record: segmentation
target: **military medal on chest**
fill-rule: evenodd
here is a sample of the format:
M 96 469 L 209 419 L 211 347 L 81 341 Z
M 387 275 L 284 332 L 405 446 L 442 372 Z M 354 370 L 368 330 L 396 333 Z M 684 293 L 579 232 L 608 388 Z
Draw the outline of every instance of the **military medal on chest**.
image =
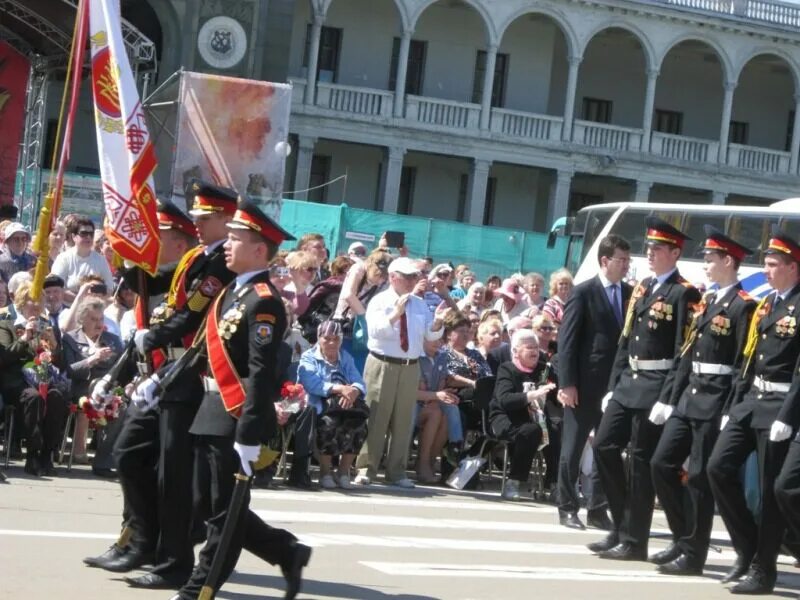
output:
M 659 321 L 673 321 L 673 306 L 660 299 L 651 305 L 649 315 L 648 327 L 655 330 L 658 327 Z
M 229 341 L 233 335 L 237 330 L 244 313 L 245 306 L 242 302 L 233 304 L 224 314 L 219 324 L 219 331 L 222 338 Z
M 785 316 L 776 322 L 776 333 L 781 336 L 795 336 L 797 324 L 796 318 L 790 314 Z
M 713 333 L 720 335 L 729 335 L 731 326 L 731 322 L 730 319 L 722 315 L 717 315 L 712 318 L 710 329 Z

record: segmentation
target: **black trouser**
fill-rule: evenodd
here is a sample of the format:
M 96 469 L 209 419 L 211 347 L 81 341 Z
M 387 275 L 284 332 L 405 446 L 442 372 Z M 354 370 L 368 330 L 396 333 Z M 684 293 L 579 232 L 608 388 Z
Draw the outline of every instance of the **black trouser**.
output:
M 226 520 L 235 482 L 234 475 L 239 470 L 240 460 L 233 448 L 233 439 L 213 436 L 198 436 L 195 441 L 194 454 L 197 470 L 203 474 L 200 481 L 208 482 L 208 486 L 195 492 L 207 496 L 212 515 L 207 523 L 207 541 L 200 552 L 198 563 L 190 578 L 179 591 L 180 598 L 195 599 L 206 581 L 211 565 L 220 543 L 222 530 Z M 225 551 L 225 561 L 215 593 L 233 571 L 243 548 L 273 565 L 284 565 L 291 556 L 297 538 L 286 530 L 271 528 L 250 510 L 248 493 L 229 546 Z
M 158 520 L 160 533 L 156 553 L 155 566 L 152 572 L 180 585 L 190 576 L 194 563 L 194 558 L 191 534 L 193 513 L 192 508 L 193 480 L 193 440 L 189 430 L 198 408 L 192 403 L 169 402 L 160 404 L 159 432 L 158 487 Z M 200 519 L 206 515 L 197 515 Z
M 612 398 L 609 402 L 595 436 L 594 447 L 595 459 L 603 487 L 607 496 L 610 512 L 621 543 L 627 543 L 646 550 L 648 542 L 654 504 L 654 492 L 650 470 L 650 462 L 662 428 L 649 421 L 650 409 L 632 409 L 624 407 Z M 627 477 L 622 454 L 630 442 Z
M 786 525 L 777 503 L 774 488 L 790 444 L 789 440 L 777 443 L 769 441 L 769 430 L 751 428 L 748 420 L 744 424 L 731 420 L 721 433 L 711 455 L 707 470 L 712 491 L 736 552 L 771 576 L 777 572 L 776 562 Z M 754 518 L 746 504 L 740 473 L 750 453 L 755 450 L 758 454 L 759 482 L 761 493 L 761 505 L 758 517 Z
M 128 515 L 127 526 L 131 528 L 131 545 L 141 551 L 155 551 L 159 535 L 157 466 L 159 455 L 159 413 L 154 410 L 141 410 L 130 404 L 120 432 L 114 446 L 114 456 L 116 460 L 118 473 Z
M 667 519 L 674 541 L 681 549 L 693 566 L 704 567 L 710 541 L 714 511 L 714 501 L 706 472 L 707 464 L 719 432 L 719 419 L 705 420 L 696 420 L 674 412 L 667 421 L 651 461 L 653 484 Z M 684 487 L 681 481 L 682 464 L 689 457 L 688 484 Z
M 504 416 L 499 416 L 494 418 L 491 424 L 492 429 L 496 436 L 510 443 L 511 464 L 508 477 L 513 480 L 524 482 L 528 481 L 533 461 L 542 437 L 542 431 L 539 425 L 533 422 L 514 425 Z
M 60 446 L 66 421 L 69 414 L 69 403 L 60 390 L 51 387 L 47 393 L 46 402 L 35 388 L 27 388 L 20 394 L 20 404 L 23 412 L 24 430 L 19 433 L 20 436 L 24 435 L 27 441 L 27 447 L 29 451 L 45 452 L 52 452 Z
M 542 451 L 544 457 L 546 470 L 544 480 L 544 485 L 547 490 L 556 485 L 558 477 L 558 468 L 560 456 L 562 440 L 562 420 L 552 420 L 547 418 L 548 440 L 548 444 Z
M 590 433 L 593 429 L 597 430 L 603 414 L 599 407 L 588 407 L 580 406 L 576 409 L 565 407 L 562 425 L 561 446 L 558 480 L 558 501 L 560 510 L 566 512 L 577 512 L 579 508 L 579 500 L 576 487 L 578 481 L 581 457 Z M 591 494 L 587 499 L 587 507 L 589 511 L 604 508 L 607 503 L 595 461 L 593 461 Z
M 780 473 L 775 482 L 775 496 L 793 540 L 800 539 L 800 441 L 796 439 L 791 443 Z M 791 549 L 796 553 L 796 548 Z

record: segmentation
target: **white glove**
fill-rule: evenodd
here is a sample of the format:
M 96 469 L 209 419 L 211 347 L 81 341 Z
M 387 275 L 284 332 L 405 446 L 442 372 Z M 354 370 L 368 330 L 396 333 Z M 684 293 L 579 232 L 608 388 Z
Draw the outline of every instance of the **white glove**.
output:
M 602 398 L 601 403 L 601 412 L 605 412 L 609 402 L 612 397 L 613 392 L 609 392 Z
M 791 426 L 776 420 L 771 426 L 769 439 L 773 442 L 781 442 L 787 440 L 791 436 L 792 432 Z
M 106 402 L 109 395 L 111 379 L 109 374 L 107 374 L 98 381 L 93 388 L 90 397 L 92 404 L 96 410 L 105 405 Z
M 158 374 L 154 374 L 140 382 L 131 397 L 131 401 L 140 409 L 145 410 L 149 410 L 155 408 L 159 402 L 158 387 L 160 380 Z
M 261 445 L 243 445 L 236 442 L 234 444 L 234 449 L 239 456 L 243 472 L 248 476 L 252 476 L 252 468 L 251 463 L 257 461 L 260 455 Z
M 134 343 L 139 353 L 145 354 L 144 347 L 144 340 L 146 336 L 149 332 L 149 329 L 140 329 L 135 332 L 134 337 Z
M 728 422 L 730 418 L 728 415 L 723 415 L 721 419 L 720 427 L 720 431 L 724 430 L 724 429 Z
M 667 405 L 661 402 L 657 402 L 652 408 L 649 417 L 649 421 L 658 426 L 663 425 L 667 418 Z

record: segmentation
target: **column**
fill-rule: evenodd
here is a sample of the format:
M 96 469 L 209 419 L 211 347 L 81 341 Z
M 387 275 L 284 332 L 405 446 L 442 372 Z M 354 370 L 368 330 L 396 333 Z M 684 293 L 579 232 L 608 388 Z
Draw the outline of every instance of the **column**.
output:
M 305 136 L 299 136 L 297 152 L 294 189 L 301 193 L 294 194 L 294 198 L 303 200 L 307 199 L 308 195 L 307 189 L 309 186 L 314 149 L 316 142 L 316 138 Z
M 382 208 L 383 212 L 396 214 L 398 210 L 400 182 L 404 157 L 407 149 L 399 147 L 387 147 L 385 151 L 384 165 L 382 171 Z
M 487 48 L 481 107 L 480 124 L 480 129 L 485 130 L 489 128 L 491 111 L 491 102 L 495 72 L 498 46 L 494 43 Z
M 650 143 L 652 131 L 652 123 L 654 107 L 654 102 L 657 80 L 659 73 L 659 69 L 647 69 L 647 83 L 643 119 L 643 127 L 642 152 L 649 152 L 651 147 Z
M 720 191 L 716 190 L 712 190 L 711 195 L 711 205 L 724 205 L 726 202 L 727 192 Z
M 471 166 L 469 174 L 467 196 L 468 207 L 467 214 L 467 222 L 476 225 L 483 225 L 483 220 L 485 208 L 489 172 L 491 167 L 491 162 L 486 160 L 478 159 L 474 159 Z
M 313 105 L 315 100 L 318 64 L 319 46 L 320 46 L 321 30 L 325 19 L 324 15 L 315 14 L 313 19 L 309 49 L 307 76 L 307 81 L 304 100 L 306 105 Z
M 571 183 L 574 173 L 567 170 L 558 170 L 550 189 L 547 211 L 547 219 L 546 223 L 548 230 L 557 219 L 566 216 L 568 212 L 569 206 Z
M 639 202 L 644 203 L 649 202 L 649 198 L 651 189 L 653 185 L 653 182 L 637 180 L 635 183 L 635 188 L 633 202 Z
M 795 176 L 798 172 L 798 159 L 800 152 L 800 95 L 795 95 L 794 98 L 795 102 L 794 115 L 791 144 L 790 150 L 791 154 L 790 165 L 790 173 Z
M 403 30 L 400 47 L 395 82 L 394 116 L 399 118 L 403 116 L 406 85 L 408 60 L 410 48 L 410 44 L 413 33 L 412 29 Z
M 718 162 L 723 165 L 727 159 L 728 141 L 734 91 L 736 87 L 737 83 L 732 81 L 724 82 L 724 96 L 720 132 L 719 153 Z
M 574 108 L 576 91 L 579 68 L 582 60 L 582 56 L 571 56 L 568 58 L 569 66 L 564 113 L 564 121 L 562 131 L 562 139 L 565 141 L 571 141 L 574 115 Z

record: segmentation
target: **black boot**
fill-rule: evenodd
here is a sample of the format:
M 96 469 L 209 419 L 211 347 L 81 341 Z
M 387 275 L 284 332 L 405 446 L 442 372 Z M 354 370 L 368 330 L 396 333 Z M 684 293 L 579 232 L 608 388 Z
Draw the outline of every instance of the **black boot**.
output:
M 443 454 L 447 461 L 453 468 L 457 468 L 461 459 L 463 458 L 463 442 L 448 442 L 444 449 Z
M 57 475 L 57 471 L 52 461 L 53 451 L 48 449 L 41 452 L 39 458 L 41 475 L 51 477 Z
M 29 474 L 37 477 L 41 475 L 41 469 L 39 459 L 39 452 L 35 450 L 29 448 L 26 452 L 26 460 L 24 468 L 24 471 Z
M 292 462 L 291 471 L 287 483 L 287 485 L 294 488 L 309 490 L 313 489 L 309 471 L 310 463 L 310 456 L 300 457 L 294 456 Z

